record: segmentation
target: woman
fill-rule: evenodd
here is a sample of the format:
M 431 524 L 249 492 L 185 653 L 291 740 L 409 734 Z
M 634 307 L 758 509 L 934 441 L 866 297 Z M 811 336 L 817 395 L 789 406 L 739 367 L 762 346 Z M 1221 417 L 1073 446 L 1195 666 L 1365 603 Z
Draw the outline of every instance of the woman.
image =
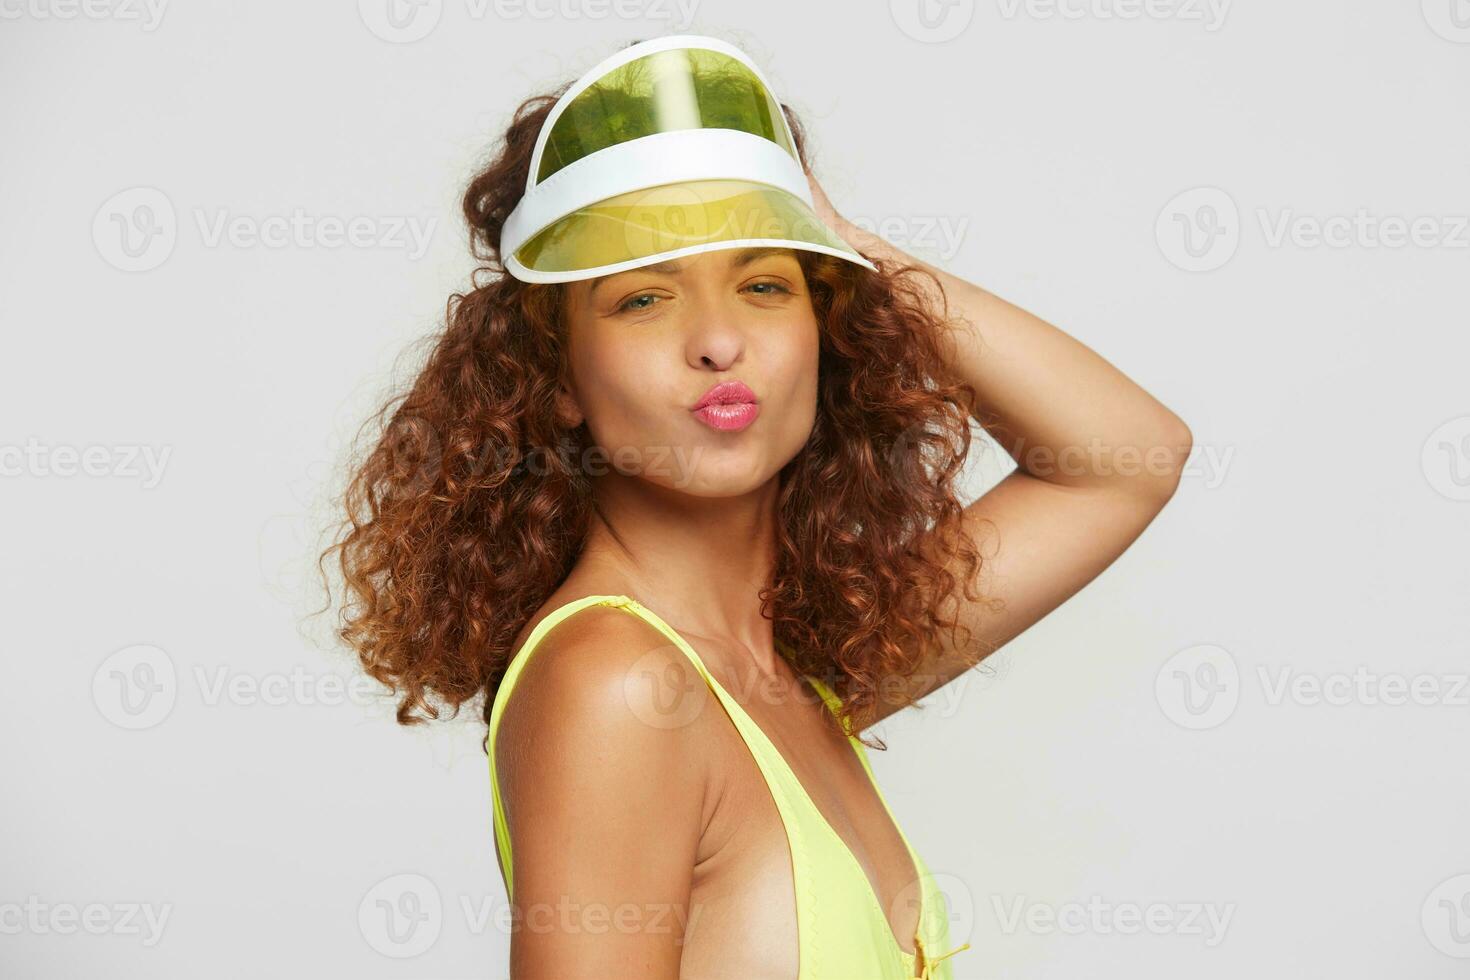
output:
M 370 673 L 403 693 L 398 720 L 410 724 L 483 695 L 497 851 L 514 914 L 512 977 L 949 977 L 954 953 L 943 896 L 873 783 L 862 732 L 956 679 L 1095 578 L 1141 533 L 1174 492 L 1191 435 L 1176 416 L 1088 348 L 1037 318 L 856 228 L 836 211 L 804 165 L 802 129 L 742 51 L 712 39 L 674 37 L 633 45 L 558 92 L 523 103 L 493 160 L 466 191 L 464 209 L 484 265 L 475 288 L 451 301 L 446 328 L 408 392 L 380 412 L 381 431 L 353 478 L 338 559 L 352 600 L 341 631 Z M 955 494 L 974 417 L 1018 458 L 1019 469 L 968 507 Z

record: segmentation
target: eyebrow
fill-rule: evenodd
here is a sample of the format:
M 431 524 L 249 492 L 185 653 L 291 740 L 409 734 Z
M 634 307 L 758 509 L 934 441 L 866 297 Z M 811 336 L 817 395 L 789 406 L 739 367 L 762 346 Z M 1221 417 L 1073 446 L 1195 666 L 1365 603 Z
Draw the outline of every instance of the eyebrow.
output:
M 663 262 L 594 278 L 590 282 L 588 297 L 594 296 L 599 286 L 612 277 L 638 271 L 672 275 L 680 271 L 680 267 L 675 260 Z M 787 252 L 791 250 L 778 246 L 745 247 L 736 251 L 732 264 L 734 268 L 739 269 L 768 254 Z

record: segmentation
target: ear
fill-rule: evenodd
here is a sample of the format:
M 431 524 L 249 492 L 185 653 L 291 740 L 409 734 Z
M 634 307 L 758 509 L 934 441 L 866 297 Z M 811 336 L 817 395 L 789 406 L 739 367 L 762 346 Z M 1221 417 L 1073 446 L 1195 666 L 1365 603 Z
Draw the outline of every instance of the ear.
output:
M 585 418 L 575 391 L 570 365 L 564 358 L 561 367 L 557 393 L 554 399 L 554 409 L 557 420 L 570 429 L 580 426 Z M 555 286 L 560 292 L 559 301 L 564 324 L 570 333 L 571 324 L 583 299 L 582 292 L 588 287 L 586 282 L 579 281 Z
M 584 422 L 585 417 L 575 396 L 564 383 L 560 386 L 555 399 L 555 408 L 557 419 L 569 428 L 575 428 Z

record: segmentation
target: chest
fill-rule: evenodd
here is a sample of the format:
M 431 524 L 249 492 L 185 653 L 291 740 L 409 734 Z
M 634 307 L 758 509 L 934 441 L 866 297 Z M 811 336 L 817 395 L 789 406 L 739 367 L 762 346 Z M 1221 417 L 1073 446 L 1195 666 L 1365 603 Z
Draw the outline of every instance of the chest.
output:
M 725 670 L 716 673 L 718 686 L 745 716 L 745 731 L 733 716 L 723 718 L 710 751 L 711 791 L 694 879 L 693 903 L 710 917 L 692 929 L 685 962 L 691 975 L 707 975 L 698 965 L 741 963 L 746 975 L 796 977 L 803 916 L 798 913 L 796 877 L 805 873 L 808 904 L 831 903 L 832 895 L 822 898 L 823 888 L 841 888 L 844 899 L 862 906 L 868 920 L 886 919 L 887 934 L 873 938 L 876 946 L 891 954 L 894 944 L 911 953 L 920 913 L 917 875 L 909 849 L 852 746 L 826 718 L 827 707 L 810 687 L 792 675 L 789 685 L 775 685 Z M 784 765 L 772 767 L 770 749 Z M 784 795 L 786 812 L 776 803 Z M 753 724 L 761 737 L 750 737 Z

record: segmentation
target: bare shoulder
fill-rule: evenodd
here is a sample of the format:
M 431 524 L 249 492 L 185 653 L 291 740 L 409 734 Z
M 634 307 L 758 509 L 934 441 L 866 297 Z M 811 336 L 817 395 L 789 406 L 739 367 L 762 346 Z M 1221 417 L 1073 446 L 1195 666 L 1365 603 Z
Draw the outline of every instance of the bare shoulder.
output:
M 667 801 L 672 794 L 702 796 L 707 781 L 705 740 L 711 736 L 710 720 L 718 709 L 706 684 L 691 661 L 652 625 L 618 607 L 590 607 L 562 621 L 540 639 L 505 706 L 497 733 L 496 760 L 502 789 L 513 812 L 519 796 L 539 797 L 538 804 L 555 804 L 546 794 L 584 797 L 596 781 L 608 783 L 608 774 L 618 774 L 627 793 L 647 786 Z
M 673 732 L 691 728 L 714 698 L 693 663 L 670 641 L 647 621 L 616 607 L 593 606 L 565 619 L 541 638 L 523 670 L 500 722 L 499 739 L 518 731 L 545 736 L 551 733 L 543 729 L 575 727 L 577 717 L 619 729 L 636 724 L 656 731 Z
M 559 623 L 539 641 L 503 709 L 495 752 L 514 858 L 513 907 L 531 927 L 512 935 L 512 975 L 674 976 L 678 972 L 709 783 L 707 742 L 714 701 L 695 666 L 650 625 L 619 608 L 592 606 Z M 563 929 L 555 912 L 568 904 L 585 909 L 672 909 L 644 930 Z

